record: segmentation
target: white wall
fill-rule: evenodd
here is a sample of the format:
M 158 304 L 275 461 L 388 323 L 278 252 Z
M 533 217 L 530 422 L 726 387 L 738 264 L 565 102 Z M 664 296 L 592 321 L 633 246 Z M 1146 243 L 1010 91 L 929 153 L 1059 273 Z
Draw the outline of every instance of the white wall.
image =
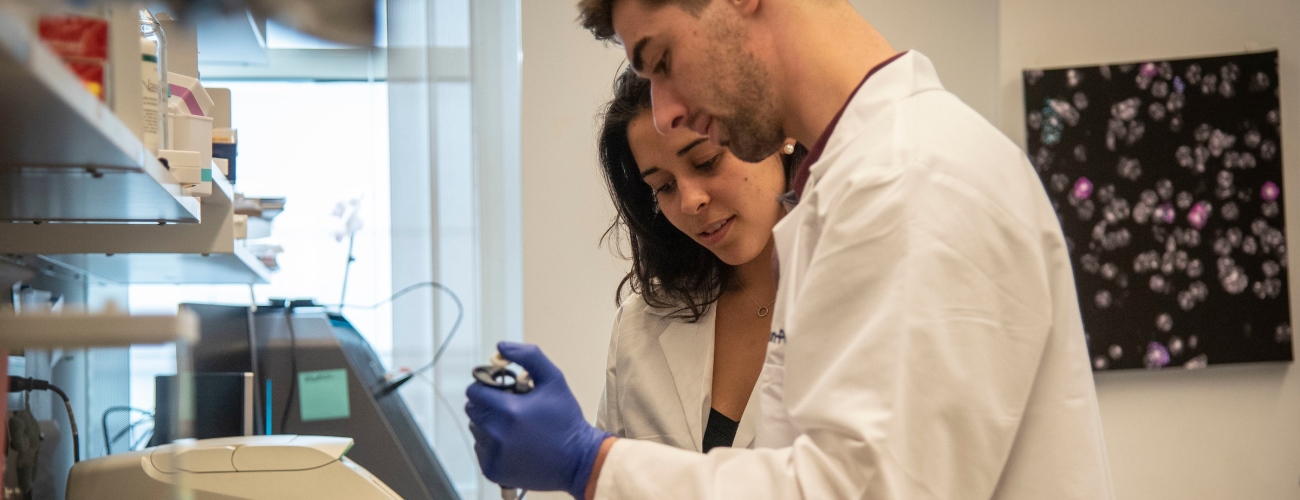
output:
M 1108 373 L 1097 376 L 1101 408 L 1117 493 L 1120 500 L 1200 499 L 1294 499 L 1300 496 L 1300 371 L 1289 364 L 1215 367 L 1200 372 Z M 1293 0 L 1260 0 L 1242 3 L 1223 0 L 1001 0 L 1001 122 L 1005 133 L 1024 145 L 1021 69 L 1224 54 L 1246 50 L 1280 49 L 1284 158 L 1289 159 L 1284 188 L 1290 193 L 1300 193 L 1300 178 L 1294 171 L 1300 160 L 1295 127 L 1300 125 L 1300 109 L 1293 97 L 1300 84 L 1300 2 Z M 1296 239 L 1300 215 L 1300 204 L 1293 202 L 1287 205 L 1288 234 Z M 1293 319 L 1300 296 L 1294 286 L 1291 291 Z M 1293 268 L 1289 278 L 1293 284 L 1298 276 Z
M 933 60 L 944 86 L 988 119 L 997 124 L 999 111 L 998 50 L 999 0 L 850 0 L 856 9 L 899 50 L 918 50 Z
M 562 370 L 589 418 L 593 419 L 602 388 L 606 354 L 615 305 L 614 290 L 628 266 L 597 243 L 615 214 L 597 165 L 595 141 L 598 109 L 610 97 L 613 80 L 624 57 L 620 47 L 605 47 L 576 24 L 576 1 L 521 1 L 523 54 L 521 136 L 524 316 L 524 340 L 538 344 Z

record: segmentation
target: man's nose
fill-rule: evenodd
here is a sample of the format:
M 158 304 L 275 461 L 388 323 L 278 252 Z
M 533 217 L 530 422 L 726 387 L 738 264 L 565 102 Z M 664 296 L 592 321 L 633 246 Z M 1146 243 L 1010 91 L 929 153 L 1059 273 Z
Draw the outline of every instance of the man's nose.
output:
M 669 85 L 658 83 L 652 83 L 651 89 L 654 124 L 658 132 L 666 135 L 676 128 L 689 125 L 687 121 L 687 109 L 674 88 Z

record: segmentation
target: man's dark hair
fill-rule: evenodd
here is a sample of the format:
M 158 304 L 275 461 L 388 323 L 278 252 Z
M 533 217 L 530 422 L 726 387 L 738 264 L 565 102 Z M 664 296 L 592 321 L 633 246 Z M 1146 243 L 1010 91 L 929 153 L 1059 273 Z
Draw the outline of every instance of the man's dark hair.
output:
M 579 0 L 578 7 L 580 12 L 579 17 L 582 27 L 590 31 L 598 40 L 618 42 L 613 26 L 612 14 L 614 3 L 619 0 Z M 655 8 L 670 4 L 676 4 L 689 13 L 696 14 L 712 0 L 623 0 L 627 1 L 638 1 L 650 7 Z
M 627 132 L 629 124 L 644 112 L 651 111 L 650 81 L 637 77 L 629 67 L 614 82 L 614 96 L 605 109 L 598 139 L 599 159 L 610 196 L 617 210 L 615 220 L 605 232 L 604 240 L 614 240 L 616 248 L 620 238 L 626 235 L 632 267 L 616 289 L 616 303 L 622 302 L 625 286 L 631 293 L 639 293 L 649 306 L 673 309 L 672 316 L 696 322 L 719 297 L 732 276 L 732 267 L 721 261 L 717 256 L 671 224 L 667 218 L 658 212 L 652 188 L 643 180 L 633 155 Z M 782 156 L 786 184 L 808 150 L 797 144 L 795 153 Z

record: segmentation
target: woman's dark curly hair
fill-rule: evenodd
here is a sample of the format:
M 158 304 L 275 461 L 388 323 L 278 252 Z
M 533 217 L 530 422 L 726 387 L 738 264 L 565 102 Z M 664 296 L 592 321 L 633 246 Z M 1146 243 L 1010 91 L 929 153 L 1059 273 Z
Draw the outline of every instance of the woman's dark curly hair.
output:
M 598 140 L 599 158 L 609 192 L 618 214 L 602 239 L 614 239 L 616 249 L 619 238 L 626 234 L 631 252 L 632 267 L 616 289 L 616 303 L 621 303 L 625 286 L 633 293 L 639 293 L 649 306 L 674 309 L 672 316 L 696 322 L 721 295 L 724 283 L 729 285 L 732 268 L 680 230 L 657 212 L 652 188 L 643 180 L 633 155 L 627 133 L 629 124 L 642 113 L 651 110 L 650 81 L 638 77 L 628 68 L 614 81 L 614 96 L 605 109 Z M 797 144 L 795 154 L 782 156 L 786 185 L 807 151 Z

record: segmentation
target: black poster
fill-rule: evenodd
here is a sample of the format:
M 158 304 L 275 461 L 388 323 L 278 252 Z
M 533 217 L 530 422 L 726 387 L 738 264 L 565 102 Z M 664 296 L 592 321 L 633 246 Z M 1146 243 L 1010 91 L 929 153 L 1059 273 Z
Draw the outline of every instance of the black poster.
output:
M 1059 216 L 1070 251 L 1091 359 L 1095 370 L 1131 369 L 1200 368 L 1213 364 L 1292 360 L 1285 235 L 1277 51 L 1267 53 L 1044 70 L 1024 71 L 1028 153 Z

